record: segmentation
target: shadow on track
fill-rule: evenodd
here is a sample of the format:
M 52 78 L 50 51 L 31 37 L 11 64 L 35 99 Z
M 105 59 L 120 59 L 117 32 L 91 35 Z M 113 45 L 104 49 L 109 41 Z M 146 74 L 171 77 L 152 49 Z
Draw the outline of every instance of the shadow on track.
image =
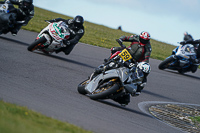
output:
M 179 75 L 191 78 L 200 80 L 200 77 L 195 76 L 191 75 L 186 74 L 188 73 L 182 74 L 181 74 L 175 71 L 165 70 L 164 71 L 168 72 Z
M 112 106 L 120 109 L 134 113 L 144 116 L 152 118 L 152 117 L 147 114 L 146 114 L 142 112 L 138 111 L 128 108 L 118 105 L 120 104 L 115 104 L 107 101 L 101 100 L 95 100 L 98 102 Z
M 74 60 L 69 59 L 58 56 L 54 55 L 52 55 L 48 54 L 50 55 L 38 52 L 34 52 L 34 53 L 42 55 L 53 58 L 63 61 L 69 62 L 75 64 L 87 67 L 95 69 L 93 68 L 97 68 L 95 67 L 84 63 L 78 62 Z
M 159 98 L 170 100 L 178 102 L 179 101 L 177 101 L 174 99 L 161 95 L 157 94 L 147 90 L 143 90 L 142 93 L 145 93 Z
M 13 39 L 1 36 L 0 37 L 1 39 L 9 41 L 16 43 L 17 43 L 24 46 L 28 46 L 29 44 L 24 42 Z

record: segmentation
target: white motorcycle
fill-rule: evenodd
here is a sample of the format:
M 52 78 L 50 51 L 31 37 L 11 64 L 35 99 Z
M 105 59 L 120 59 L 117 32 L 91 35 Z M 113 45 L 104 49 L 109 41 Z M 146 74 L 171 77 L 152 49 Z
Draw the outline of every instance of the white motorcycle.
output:
M 57 22 L 50 23 L 49 21 L 49 25 L 41 31 L 38 35 L 36 39 L 32 44 L 27 47 L 28 51 L 31 51 L 38 50 L 42 51 L 47 54 L 52 53 L 61 48 L 62 47 L 64 47 L 63 42 L 64 39 L 69 39 L 70 37 L 70 30 L 65 22 L 61 21 Z

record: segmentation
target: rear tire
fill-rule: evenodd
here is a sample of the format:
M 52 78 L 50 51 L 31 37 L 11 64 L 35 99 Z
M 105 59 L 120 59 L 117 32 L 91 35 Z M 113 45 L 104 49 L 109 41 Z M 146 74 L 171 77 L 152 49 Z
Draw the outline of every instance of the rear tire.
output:
M 102 88 L 97 88 L 95 91 L 97 92 L 94 94 L 95 93 L 88 95 L 91 99 L 95 100 L 100 99 L 105 99 L 112 94 L 118 92 L 116 91 L 120 89 L 120 86 L 116 83 L 111 86 L 107 86 L 109 87 L 104 89 L 106 90 L 102 90 Z M 98 92 L 99 91 L 101 92 Z
M 158 68 L 162 70 L 167 68 L 169 65 L 171 63 L 175 60 L 173 59 L 175 58 L 171 57 L 164 60 L 164 61 L 159 64 Z
M 47 40 L 44 36 L 40 38 L 35 41 L 30 45 L 29 45 L 27 49 L 28 51 L 32 51 L 36 49 L 38 49 L 36 48 L 42 44 L 44 44 Z

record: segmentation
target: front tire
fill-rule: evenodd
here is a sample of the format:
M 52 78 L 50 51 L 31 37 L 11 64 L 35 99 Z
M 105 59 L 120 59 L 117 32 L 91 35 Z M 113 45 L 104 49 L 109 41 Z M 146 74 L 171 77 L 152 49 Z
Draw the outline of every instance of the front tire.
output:
M 84 81 L 79 84 L 77 89 L 79 93 L 84 95 L 88 93 L 85 91 L 85 86 L 89 83 L 86 83 L 90 80 L 88 79 Z
M 171 57 L 164 60 L 164 61 L 159 64 L 158 68 L 162 70 L 168 68 L 169 64 L 173 62 L 175 60 L 173 59 L 175 58 Z
M 33 51 L 38 48 L 41 44 L 44 44 L 47 40 L 44 36 L 40 38 L 35 41 L 29 46 L 28 46 L 27 50 L 29 51 Z
M 117 92 L 120 88 L 120 86 L 116 83 L 111 86 L 109 86 L 102 88 L 100 88 L 100 87 L 95 90 L 92 94 L 88 95 L 91 99 L 95 100 L 100 99 L 105 99 L 112 94 Z

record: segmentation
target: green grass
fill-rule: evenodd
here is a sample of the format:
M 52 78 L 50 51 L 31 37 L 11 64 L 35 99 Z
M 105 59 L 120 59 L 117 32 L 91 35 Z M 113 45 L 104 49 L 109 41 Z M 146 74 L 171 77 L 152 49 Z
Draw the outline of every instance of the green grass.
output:
M 65 122 L 61 122 L 57 120 L 45 116 L 35 112 L 27 109 L 28 108 L 18 106 L 13 104 L 6 103 L 2 101 L 0 101 L 0 133 L 91 133 L 91 132 L 84 130 L 71 124 Z
M 119 46 L 118 44 L 115 40 L 124 35 L 128 36 L 133 34 L 135 33 L 130 33 L 121 31 L 116 29 L 112 29 L 102 25 L 99 25 L 95 24 L 85 21 L 84 25 L 85 29 L 85 33 L 80 42 L 97 46 L 108 48 L 110 48 L 114 46 Z M 39 32 L 45 27 L 47 26 L 47 23 L 43 21 L 46 20 L 48 20 L 60 17 L 66 19 L 71 19 L 71 17 L 56 13 L 49 11 L 36 7 L 35 8 L 35 15 L 33 19 L 29 22 L 27 26 L 22 27 L 23 29 L 32 31 Z M 151 58 L 162 60 L 171 55 L 172 50 L 177 46 L 170 45 L 166 43 L 160 42 L 153 39 L 151 39 L 152 51 Z M 125 43 L 126 46 L 130 45 L 130 43 Z
M 200 128 L 200 116 L 196 116 L 194 117 L 190 117 L 190 118 L 197 128 Z

